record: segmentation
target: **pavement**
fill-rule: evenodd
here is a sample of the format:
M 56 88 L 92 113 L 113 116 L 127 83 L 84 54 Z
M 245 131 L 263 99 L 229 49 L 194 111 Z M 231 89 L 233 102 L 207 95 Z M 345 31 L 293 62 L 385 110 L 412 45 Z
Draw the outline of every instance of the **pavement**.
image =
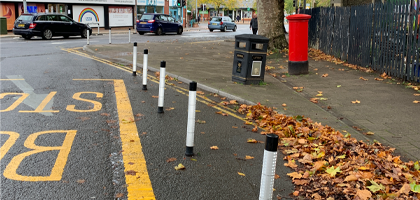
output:
M 290 115 L 302 115 L 323 124 L 348 133 L 360 140 L 376 140 L 386 145 L 396 148 L 396 153 L 401 155 L 403 160 L 420 160 L 420 124 L 418 120 L 420 116 L 420 105 L 412 102 L 420 99 L 420 97 L 414 95 L 419 93 L 406 83 L 396 79 L 374 80 L 376 78 L 381 78 L 379 73 L 373 72 L 368 73 L 326 61 L 316 61 L 309 58 L 309 74 L 303 75 L 288 75 L 288 54 L 274 54 L 267 57 L 267 66 L 272 67 L 266 73 L 264 81 L 259 85 L 244 85 L 233 82 L 231 76 L 233 64 L 234 38 L 233 39 L 208 41 L 186 42 L 167 42 L 151 43 L 147 42 L 138 44 L 138 71 L 143 62 L 142 49 L 149 49 L 149 70 L 157 72 L 161 60 L 165 60 L 167 64 L 166 71 L 172 76 L 187 83 L 191 80 L 197 81 L 202 89 L 227 96 L 240 102 L 250 104 L 260 102 L 261 104 L 278 108 L 278 112 Z M 111 45 L 96 45 L 85 46 L 86 51 L 99 57 L 110 59 L 119 63 L 129 65 L 132 61 L 132 44 L 115 44 Z M 320 98 L 317 103 L 310 102 L 311 98 Z M 303 86 L 303 90 L 294 88 Z M 361 103 L 351 103 L 357 100 Z

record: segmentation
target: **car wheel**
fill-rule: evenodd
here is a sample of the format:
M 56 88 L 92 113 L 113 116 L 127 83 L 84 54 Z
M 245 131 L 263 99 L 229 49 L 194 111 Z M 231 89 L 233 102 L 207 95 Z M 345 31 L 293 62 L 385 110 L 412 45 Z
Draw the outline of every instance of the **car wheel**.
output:
M 235 26 L 233 30 L 233 32 L 236 32 L 237 26 Z
M 43 32 L 42 37 L 43 39 L 47 39 L 48 40 L 52 38 L 53 34 L 51 30 L 49 29 L 45 29 Z
M 84 28 L 81 34 L 81 37 L 84 38 L 86 38 L 88 33 L 88 31 L 85 27 L 85 30 Z
M 67 35 L 65 36 L 63 36 L 63 38 L 68 39 L 70 37 Z
M 144 32 L 139 32 L 138 31 L 139 35 L 144 35 Z
M 156 32 L 156 35 L 162 35 L 163 33 L 162 28 L 158 28 Z
M 226 25 L 222 30 L 222 32 L 225 32 L 227 29 Z
M 210 32 L 213 32 L 213 29 L 209 29 Z
M 180 35 L 182 34 L 183 30 L 180 26 L 178 29 L 178 30 L 177 34 Z
M 32 38 L 32 36 L 30 35 L 23 35 L 23 38 L 26 40 L 28 40 Z

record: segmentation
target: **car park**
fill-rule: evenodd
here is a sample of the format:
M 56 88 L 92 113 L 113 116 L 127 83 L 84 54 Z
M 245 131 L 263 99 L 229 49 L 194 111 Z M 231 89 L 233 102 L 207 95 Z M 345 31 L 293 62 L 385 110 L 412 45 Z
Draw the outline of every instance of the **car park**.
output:
M 227 31 L 228 30 L 236 31 L 237 27 L 235 23 L 231 18 L 227 17 L 212 17 L 212 18 L 208 23 L 208 28 L 210 32 L 213 32 L 213 30 L 220 30 L 223 32 Z
M 87 25 L 82 23 L 76 22 L 72 19 L 64 15 L 60 14 L 38 14 L 23 14 L 17 18 L 14 24 L 13 33 L 16 35 L 20 35 L 26 39 L 30 39 L 34 36 L 40 36 L 44 39 L 50 39 L 55 36 L 64 36 L 64 38 L 68 38 L 70 36 L 80 35 L 84 38 L 87 37 L 87 33 L 92 34 L 92 29 Z
M 136 24 L 136 28 L 137 32 L 141 35 L 143 35 L 146 33 L 154 33 L 157 35 L 161 35 L 167 33 L 177 33 L 178 35 L 182 35 L 183 29 L 182 25 L 171 16 L 164 14 L 146 13 L 141 16 L 140 20 L 137 20 Z

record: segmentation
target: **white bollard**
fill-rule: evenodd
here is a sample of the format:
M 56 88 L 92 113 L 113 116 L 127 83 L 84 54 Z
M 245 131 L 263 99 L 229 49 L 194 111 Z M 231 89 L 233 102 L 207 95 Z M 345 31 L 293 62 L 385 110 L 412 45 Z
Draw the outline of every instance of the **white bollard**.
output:
M 185 155 L 189 157 L 193 156 L 194 155 L 193 151 L 194 143 L 194 136 L 195 124 L 196 104 L 196 95 L 197 83 L 193 81 L 194 82 L 190 82 L 189 88 L 189 92 L 188 111 L 187 132 L 186 143 L 186 151 Z
M 112 41 L 111 40 L 111 28 L 109 28 L 109 43 L 110 45 Z
M 137 42 L 134 42 L 133 51 L 133 76 L 136 76 L 136 72 L 137 58 Z
M 266 137 L 266 144 L 264 154 L 263 162 L 263 166 L 261 178 L 260 192 L 259 196 L 259 200 L 271 200 L 273 195 L 273 189 L 275 174 L 276 164 L 277 158 L 278 136 L 274 134 L 268 134 Z
M 90 41 L 89 34 L 90 36 L 90 32 L 87 28 L 87 45 L 91 44 L 90 43 L 90 42 L 89 39 Z
M 129 28 L 129 38 L 128 36 L 129 40 L 129 43 L 131 43 L 131 28 Z
M 166 61 L 161 61 L 160 72 L 159 88 L 158 105 L 158 113 L 164 113 L 163 107 L 164 105 L 164 97 L 165 79 Z
M 147 90 L 147 74 L 148 68 L 147 70 L 148 66 L 147 68 L 148 60 L 148 49 L 144 49 L 144 53 L 143 66 L 143 86 L 142 90 Z

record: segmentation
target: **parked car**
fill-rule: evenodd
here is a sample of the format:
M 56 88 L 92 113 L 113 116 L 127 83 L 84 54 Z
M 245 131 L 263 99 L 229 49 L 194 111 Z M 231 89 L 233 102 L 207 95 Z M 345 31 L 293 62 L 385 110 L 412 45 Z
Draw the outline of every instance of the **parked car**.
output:
M 157 35 L 161 35 L 167 33 L 177 33 L 178 35 L 182 35 L 183 29 L 182 25 L 171 16 L 164 14 L 146 13 L 142 15 L 142 16 L 136 23 L 136 28 L 137 32 L 141 35 L 143 35 L 146 33 L 154 33 Z
M 16 35 L 20 35 L 26 39 L 30 39 L 34 36 L 40 36 L 44 39 L 50 39 L 54 36 L 64 36 L 64 38 L 68 38 L 69 36 L 80 35 L 83 37 L 87 37 L 88 30 L 90 35 L 92 34 L 92 29 L 87 25 L 82 23 L 76 22 L 72 19 L 64 15 L 60 14 L 39 14 L 36 13 L 32 14 L 23 14 L 17 18 L 14 24 L 13 33 Z
M 208 30 L 209 28 L 210 32 L 213 32 L 213 30 L 220 30 L 223 32 L 225 32 L 227 30 L 231 30 L 235 32 L 237 28 L 236 24 L 235 23 L 231 18 L 227 17 L 213 17 L 208 23 Z

